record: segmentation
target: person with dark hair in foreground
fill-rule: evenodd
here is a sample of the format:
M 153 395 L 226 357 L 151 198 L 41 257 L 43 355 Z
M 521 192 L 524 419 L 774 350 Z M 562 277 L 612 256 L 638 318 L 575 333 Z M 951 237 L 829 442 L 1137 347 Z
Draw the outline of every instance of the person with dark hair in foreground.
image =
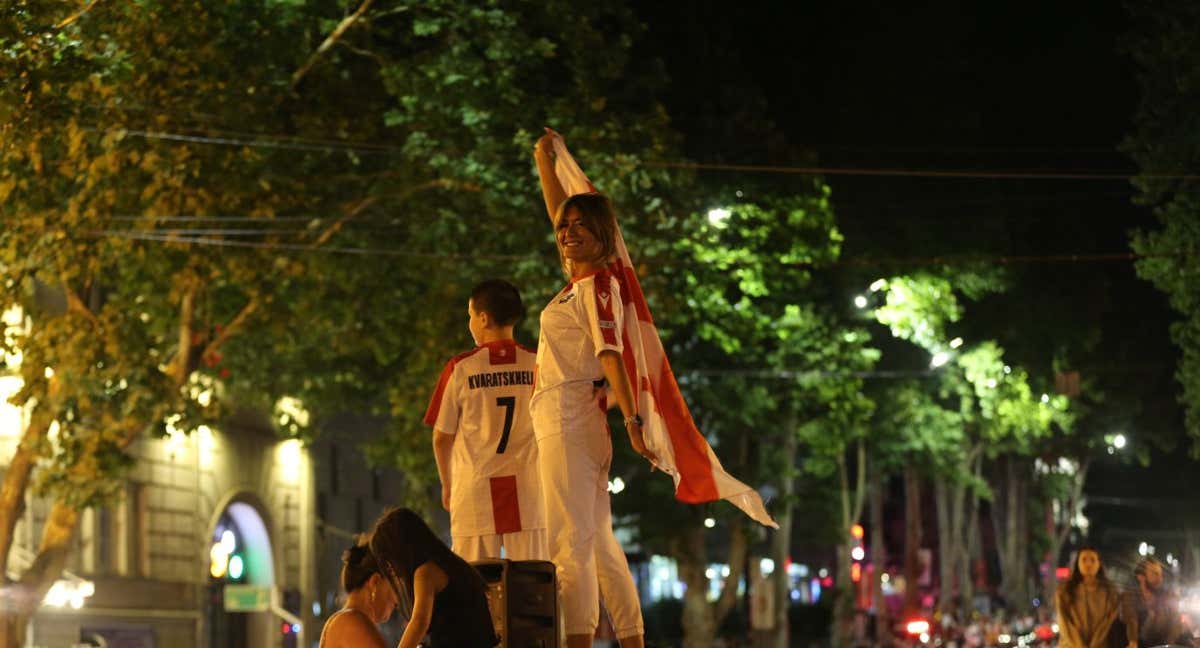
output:
M 1055 597 L 1055 603 L 1060 633 L 1059 648 L 1106 648 L 1111 645 L 1126 645 L 1130 648 L 1137 648 L 1137 620 L 1127 602 L 1104 572 L 1098 550 L 1090 546 L 1084 546 L 1078 550 L 1073 570 L 1069 578 L 1058 587 Z M 1124 626 L 1124 640 L 1117 643 L 1118 637 L 1109 637 L 1118 619 Z
M 386 644 L 377 626 L 391 617 L 397 602 L 395 592 L 381 573 L 368 546 L 360 542 L 347 549 L 342 555 L 343 565 L 341 576 L 342 586 L 347 595 L 345 605 L 327 620 L 322 630 L 319 646 L 323 648 L 386 648 Z
M 428 633 L 435 648 L 490 648 L 498 643 L 487 601 L 485 583 L 477 571 L 442 542 L 416 513 L 406 508 L 393 508 L 382 515 L 376 522 L 371 532 L 369 546 L 381 573 L 385 575 L 408 613 L 409 619 L 398 648 L 416 648 Z

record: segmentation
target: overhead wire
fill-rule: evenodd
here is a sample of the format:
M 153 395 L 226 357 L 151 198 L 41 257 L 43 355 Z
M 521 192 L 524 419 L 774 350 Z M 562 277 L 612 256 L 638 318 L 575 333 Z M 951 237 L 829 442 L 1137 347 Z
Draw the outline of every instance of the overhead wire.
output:
M 802 166 L 714 163 L 662 160 L 643 160 L 639 165 L 651 168 L 669 168 L 700 171 L 727 171 L 770 174 L 824 175 L 960 179 L 1042 180 L 1127 181 L 1137 178 L 1167 180 L 1200 180 L 1200 174 L 1182 173 L 1118 173 L 1091 171 L 1024 170 L 1015 171 L 850 167 Z M 193 135 L 170 132 L 115 128 L 97 130 L 151 139 L 189 143 L 331 152 L 375 153 L 400 152 L 404 148 L 396 145 L 374 144 L 344 140 L 317 140 L 311 143 L 300 137 L 257 134 L 252 137 Z
M 479 259 L 513 261 L 536 258 L 532 255 L 492 254 L 457 254 L 437 253 L 381 248 L 371 248 L 275 242 L 261 242 L 230 240 L 193 236 L 182 237 L 145 233 L 128 230 L 98 230 L 87 233 L 92 238 L 111 237 L 142 241 L 206 246 L 291 251 L 318 252 L 364 256 L 408 257 L 416 258 L 457 260 L 468 260 Z
M 103 230 L 99 234 L 149 241 L 218 246 L 300 251 L 318 249 L 344 254 L 402 256 L 425 258 L 462 258 L 466 256 L 404 250 L 357 247 L 312 247 L 304 244 L 275 242 L 232 241 L 210 238 L 214 236 L 238 236 L 302 234 L 302 230 L 271 229 L 270 224 L 321 222 L 322 217 L 296 216 L 259 217 L 237 216 L 129 216 L 112 216 L 113 221 L 129 222 L 198 223 L 255 223 L 264 228 L 170 228 L 147 233 L 143 230 Z M 821 175 L 864 175 L 906 177 L 1012 179 L 1127 180 L 1135 176 L 1125 174 L 1087 172 L 1020 171 L 980 171 L 886 168 L 813 167 L 726 164 L 661 161 L 642 161 L 643 166 L 682 169 Z M 341 140 L 317 139 L 235 131 L 205 130 L 225 134 L 219 137 L 168 132 L 116 128 L 95 130 L 173 142 L 258 147 L 327 152 L 381 153 L 402 150 L 398 146 Z M 1132 253 L 1090 254 L 1068 254 L 975 256 L 971 255 L 879 258 L 845 258 L 828 265 L 897 265 L 995 262 L 1003 265 L 1023 263 L 1127 262 L 1149 257 Z M 1200 179 L 1200 174 L 1144 174 L 1140 177 L 1193 180 Z M 523 255 L 493 255 L 470 257 L 512 260 L 530 257 Z M 1154 256 L 1178 257 L 1193 254 L 1188 251 Z M 982 202 L 978 199 L 966 199 L 961 204 Z M 996 196 L 995 200 L 1011 200 L 1012 196 Z M 813 264 L 789 264 L 809 267 Z

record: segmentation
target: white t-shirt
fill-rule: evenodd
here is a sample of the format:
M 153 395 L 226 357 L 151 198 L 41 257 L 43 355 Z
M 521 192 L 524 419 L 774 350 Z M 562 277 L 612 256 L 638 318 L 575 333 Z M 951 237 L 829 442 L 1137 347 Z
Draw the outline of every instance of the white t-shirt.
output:
M 456 435 L 452 453 L 450 514 L 452 537 L 509 533 L 545 527 L 538 483 L 536 446 L 528 407 L 534 380 L 534 353 L 509 339 L 483 345 L 450 360 L 444 368 L 424 419 L 425 423 L 446 434 Z
M 573 280 L 543 309 L 540 318 L 540 331 L 537 355 L 537 375 L 533 395 L 534 400 L 548 391 L 574 383 L 593 383 L 605 377 L 597 355 L 606 350 L 623 352 L 622 337 L 624 315 L 619 285 L 615 277 L 606 269 L 593 274 Z

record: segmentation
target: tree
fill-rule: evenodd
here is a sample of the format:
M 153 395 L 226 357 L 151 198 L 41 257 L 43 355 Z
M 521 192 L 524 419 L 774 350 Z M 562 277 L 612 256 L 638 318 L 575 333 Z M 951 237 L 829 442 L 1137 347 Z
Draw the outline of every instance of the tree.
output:
M 25 493 L 32 487 L 54 501 L 34 565 L 13 585 L 0 630 L 0 646 L 19 645 L 26 622 L 62 568 L 80 510 L 111 498 L 131 461 L 124 450 L 141 437 L 217 423 L 231 403 L 274 411 L 285 395 L 293 405 L 273 417 L 283 434 L 305 437 L 319 426 L 319 414 L 350 408 L 388 412 L 388 385 L 397 419 L 390 460 L 409 470 L 408 489 L 420 494 L 433 473 L 426 446 L 409 442 L 423 398 L 408 398 L 421 376 L 431 379 L 448 352 L 447 323 L 459 321 L 465 286 L 486 271 L 547 280 L 555 263 L 527 253 L 546 238 L 527 154 L 537 128 L 545 122 L 578 124 L 574 142 L 604 170 L 597 175 L 631 211 L 655 211 L 647 189 L 667 177 L 637 168 L 638 152 L 660 146 L 664 118 L 638 74 L 625 75 L 629 41 L 597 26 L 632 22 L 624 9 L 512 3 L 480 8 L 471 2 L 362 3 L 348 16 L 338 2 L 198 3 L 183 11 L 168 3 L 95 3 L 66 16 L 56 6 L 22 5 L 0 17 L 0 131 L 5 145 L 0 155 L 0 302 L 23 305 L 28 327 L 6 336 L 5 351 L 20 354 L 24 386 L 12 402 L 30 408 L 31 420 L 0 489 L 0 563 L 6 562 Z
M 919 506 L 919 479 L 915 465 L 925 466 L 925 477 L 933 480 L 939 537 L 940 608 L 947 611 L 955 593 L 970 595 L 970 558 L 978 547 L 978 499 L 990 499 L 1002 571 L 1002 589 L 1015 604 L 1027 600 L 1030 530 L 1028 500 L 1038 442 L 1069 430 L 1073 421 L 1065 396 L 1036 395 L 1026 372 L 1005 362 L 1003 350 L 991 340 L 967 345 L 961 338 L 948 340 L 948 328 L 964 316 L 952 281 L 929 273 L 880 279 L 872 285 L 872 292 L 883 296 L 871 314 L 898 339 L 909 341 L 929 354 L 933 380 L 911 381 L 887 388 L 881 400 L 889 417 L 883 427 L 897 436 L 880 446 L 907 467 L 906 498 L 912 506 Z M 974 297 L 999 288 L 994 275 L 965 273 L 957 277 L 960 292 Z M 918 518 L 915 512 L 907 516 L 906 571 L 910 582 L 916 570 L 913 552 L 921 537 L 911 529 Z M 998 464 L 1002 469 L 987 483 L 987 464 Z
M 657 286 L 649 293 L 694 416 L 733 473 L 751 484 L 770 483 L 778 494 L 773 511 L 782 528 L 774 536 L 772 553 L 778 566 L 787 562 L 800 447 L 816 448 L 806 464 L 828 476 L 843 460 L 828 445 L 833 437 L 852 444 L 854 415 L 862 409 L 855 370 L 870 364 L 873 356 L 860 344 L 867 336 L 845 327 L 820 304 L 823 296 L 813 270 L 836 258 L 839 240 L 823 189 L 816 185 L 806 193 L 754 192 L 753 198 L 729 199 L 734 190 L 712 191 L 716 196 L 670 226 L 676 237 L 650 261 Z M 721 515 L 719 509 L 663 508 L 661 500 L 640 489 L 661 488 L 653 482 L 618 500 L 619 511 L 636 515 L 642 545 L 666 551 L 677 558 L 687 589 L 684 605 L 686 645 L 711 645 L 714 634 L 736 601 L 737 584 L 754 535 L 741 518 Z M 706 599 L 713 533 L 699 523 L 708 516 L 721 520 L 720 527 L 729 532 L 726 563 L 731 566 L 720 598 L 712 605 Z M 782 633 L 786 633 L 786 573 L 781 567 L 774 575 Z
M 1124 143 L 1124 148 L 1141 170 L 1134 182 L 1139 191 L 1138 202 L 1152 208 L 1160 225 L 1159 229 L 1137 231 L 1132 238 L 1132 249 L 1142 257 L 1137 264 L 1137 273 L 1168 295 L 1172 308 L 1183 316 L 1171 325 L 1171 338 L 1183 353 L 1175 373 L 1181 389 L 1179 399 L 1184 408 L 1187 430 L 1193 438 L 1192 455 L 1200 456 L 1200 398 L 1200 291 L 1197 280 L 1200 270 L 1195 251 L 1200 247 L 1200 191 L 1188 176 L 1200 161 L 1200 128 L 1193 116 L 1193 108 L 1200 97 L 1200 40 L 1196 36 L 1200 23 L 1200 8 L 1190 4 L 1145 0 L 1129 4 L 1138 25 L 1127 46 L 1138 67 L 1143 96 L 1134 119 L 1135 127 Z

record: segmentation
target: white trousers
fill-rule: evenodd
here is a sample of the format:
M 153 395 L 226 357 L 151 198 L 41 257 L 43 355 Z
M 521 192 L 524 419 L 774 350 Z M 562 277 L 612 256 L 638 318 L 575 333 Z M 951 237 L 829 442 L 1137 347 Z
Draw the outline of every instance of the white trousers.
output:
M 502 546 L 504 550 L 504 557 L 511 560 L 550 560 L 547 533 L 546 529 L 529 529 L 511 533 L 452 537 L 452 551 L 469 562 L 490 558 L 500 558 Z
M 599 622 L 599 602 L 602 595 L 618 638 L 642 635 L 644 631 L 639 598 L 625 555 L 613 532 L 609 494 L 607 490 L 612 454 L 611 439 L 604 414 L 593 400 L 588 400 L 592 388 L 588 385 L 586 390 L 557 389 L 537 399 L 532 408 L 533 422 L 538 445 L 538 466 L 545 510 L 551 558 L 556 565 L 562 619 L 566 634 L 594 634 Z

